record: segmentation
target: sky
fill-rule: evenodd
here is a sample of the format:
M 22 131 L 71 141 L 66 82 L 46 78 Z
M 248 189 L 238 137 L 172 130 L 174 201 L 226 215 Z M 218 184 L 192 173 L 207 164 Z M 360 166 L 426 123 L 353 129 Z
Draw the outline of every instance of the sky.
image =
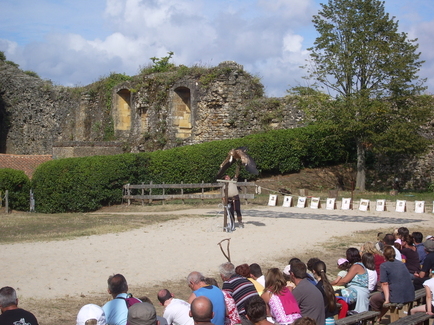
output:
M 307 86 L 305 78 L 306 72 L 301 67 L 309 56 L 307 49 L 312 46 L 317 35 L 312 22 L 312 16 L 318 13 L 323 0 L 163 0 L 0 0 L 0 51 L 4 52 L 7 59 L 19 64 L 21 69 L 35 71 L 41 78 L 51 80 L 54 84 L 68 86 L 84 86 L 107 76 L 113 72 L 136 76 L 142 68 L 152 64 L 151 57 L 164 58 L 170 50 L 175 52 L 171 62 L 177 65 L 213 67 L 224 61 L 235 61 L 244 66 L 244 70 L 261 78 L 267 96 L 282 97 L 291 86 Z M 420 78 L 427 78 L 428 94 L 434 94 L 434 41 L 434 0 L 385 0 L 385 10 L 399 21 L 399 31 L 408 33 L 409 39 L 417 38 L 422 60 L 426 61 L 419 72 Z

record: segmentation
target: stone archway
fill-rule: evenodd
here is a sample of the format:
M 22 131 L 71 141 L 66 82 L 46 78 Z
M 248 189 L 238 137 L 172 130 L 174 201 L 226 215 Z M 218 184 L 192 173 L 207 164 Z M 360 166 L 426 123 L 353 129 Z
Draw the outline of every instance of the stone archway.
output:
M 115 130 L 124 131 L 129 131 L 131 127 L 131 108 L 130 104 L 131 100 L 131 92 L 127 89 L 122 89 L 117 92 L 116 98 L 114 120 L 114 126 Z
M 190 89 L 186 87 L 177 87 L 174 91 L 172 98 L 173 115 L 173 126 L 177 127 L 176 137 L 179 138 L 184 139 L 191 136 L 192 130 L 191 104 L 191 96 Z

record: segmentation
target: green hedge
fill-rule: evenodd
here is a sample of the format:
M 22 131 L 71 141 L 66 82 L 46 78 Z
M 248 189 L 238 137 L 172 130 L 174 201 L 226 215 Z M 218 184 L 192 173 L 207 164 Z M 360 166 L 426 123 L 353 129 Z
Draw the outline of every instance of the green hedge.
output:
M 0 169 L 0 186 L 1 196 L 4 197 L 6 189 L 8 192 L 9 208 L 16 210 L 29 211 L 30 207 L 30 181 L 27 175 L 22 171 L 9 168 Z
M 230 149 L 242 146 L 248 147 L 248 153 L 256 162 L 261 174 L 281 174 L 297 172 L 306 167 L 311 168 L 321 166 L 337 164 L 346 160 L 348 155 L 347 139 L 338 138 L 334 129 L 329 127 L 312 125 L 304 128 L 278 130 L 252 135 L 239 139 L 208 142 L 203 144 L 180 147 L 168 150 L 136 154 L 126 154 L 114 156 L 101 156 L 55 160 L 42 164 L 36 171 L 33 178 L 37 212 L 93 211 L 105 205 L 121 203 L 122 185 L 129 183 L 136 184 L 153 182 L 157 184 L 164 182 L 168 184 L 185 183 L 216 182 L 215 177 L 222 162 Z M 248 174 L 242 167 L 240 177 L 244 179 L 253 180 L 258 176 Z M 233 175 L 236 167 L 232 166 L 227 173 Z

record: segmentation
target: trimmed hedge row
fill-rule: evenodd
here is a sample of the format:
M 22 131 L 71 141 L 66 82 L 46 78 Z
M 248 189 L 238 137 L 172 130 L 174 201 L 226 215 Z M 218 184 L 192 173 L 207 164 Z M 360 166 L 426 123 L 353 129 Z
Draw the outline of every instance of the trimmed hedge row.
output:
M 29 204 L 30 198 L 30 181 L 27 175 L 22 171 L 9 168 L 0 169 L 0 189 L 2 198 L 5 194 L 5 191 L 8 190 L 9 209 L 28 211 L 30 206 Z
M 33 184 L 37 211 L 51 213 L 64 212 L 93 211 L 105 205 L 121 203 L 122 185 L 146 183 L 187 183 L 214 182 L 220 165 L 231 148 L 245 146 L 249 148 L 248 153 L 256 162 L 260 172 L 265 174 L 297 172 L 304 167 L 314 167 L 337 164 L 348 158 L 347 140 L 335 136 L 335 129 L 322 126 L 309 126 L 302 128 L 272 131 L 248 136 L 240 139 L 216 141 L 196 145 L 180 147 L 168 150 L 146 153 L 61 159 L 47 162 L 38 167 L 33 177 Z M 242 167 L 240 177 L 251 180 L 258 177 L 247 173 Z M 234 175 L 234 165 L 227 173 Z

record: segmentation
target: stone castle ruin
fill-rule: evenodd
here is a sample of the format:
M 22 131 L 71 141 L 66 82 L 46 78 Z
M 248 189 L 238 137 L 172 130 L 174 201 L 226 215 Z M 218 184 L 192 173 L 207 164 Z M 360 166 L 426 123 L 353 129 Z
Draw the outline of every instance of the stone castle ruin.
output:
M 211 68 L 179 66 L 167 72 L 143 73 L 133 77 L 115 74 L 109 76 L 84 87 L 72 87 L 54 86 L 49 82 L 27 74 L 12 65 L 0 61 L 0 154 L 21 155 L 51 155 L 55 159 L 59 158 L 118 154 L 128 152 L 141 152 L 218 140 L 237 138 L 257 132 L 274 129 L 295 128 L 303 125 L 303 115 L 293 98 L 267 98 L 263 96 L 263 87 L 258 78 L 244 71 L 243 66 L 229 60 Z M 434 172 L 433 149 L 426 155 L 402 164 L 398 169 L 394 167 L 387 171 L 383 165 L 380 174 L 387 175 L 387 179 L 399 178 L 403 180 L 402 188 L 425 188 L 430 184 L 434 184 Z
M 203 68 L 198 71 L 184 67 L 185 72 L 173 71 L 136 76 L 124 81 L 120 80 L 109 88 L 103 80 L 82 88 L 69 88 L 52 85 L 48 82 L 25 74 L 20 70 L 7 64 L 0 65 L 0 122 L 1 128 L 0 153 L 33 155 L 38 154 L 53 154 L 54 158 L 147 151 L 217 140 L 241 137 L 259 131 L 278 128 L 293 128 L 302 124 L 303 114 L 282 98 L 269 99 L 263 98 L 263 86 L 257 78 L 245 72 L 242 66 L 234 62 L 224 62 L 213 68 Z

